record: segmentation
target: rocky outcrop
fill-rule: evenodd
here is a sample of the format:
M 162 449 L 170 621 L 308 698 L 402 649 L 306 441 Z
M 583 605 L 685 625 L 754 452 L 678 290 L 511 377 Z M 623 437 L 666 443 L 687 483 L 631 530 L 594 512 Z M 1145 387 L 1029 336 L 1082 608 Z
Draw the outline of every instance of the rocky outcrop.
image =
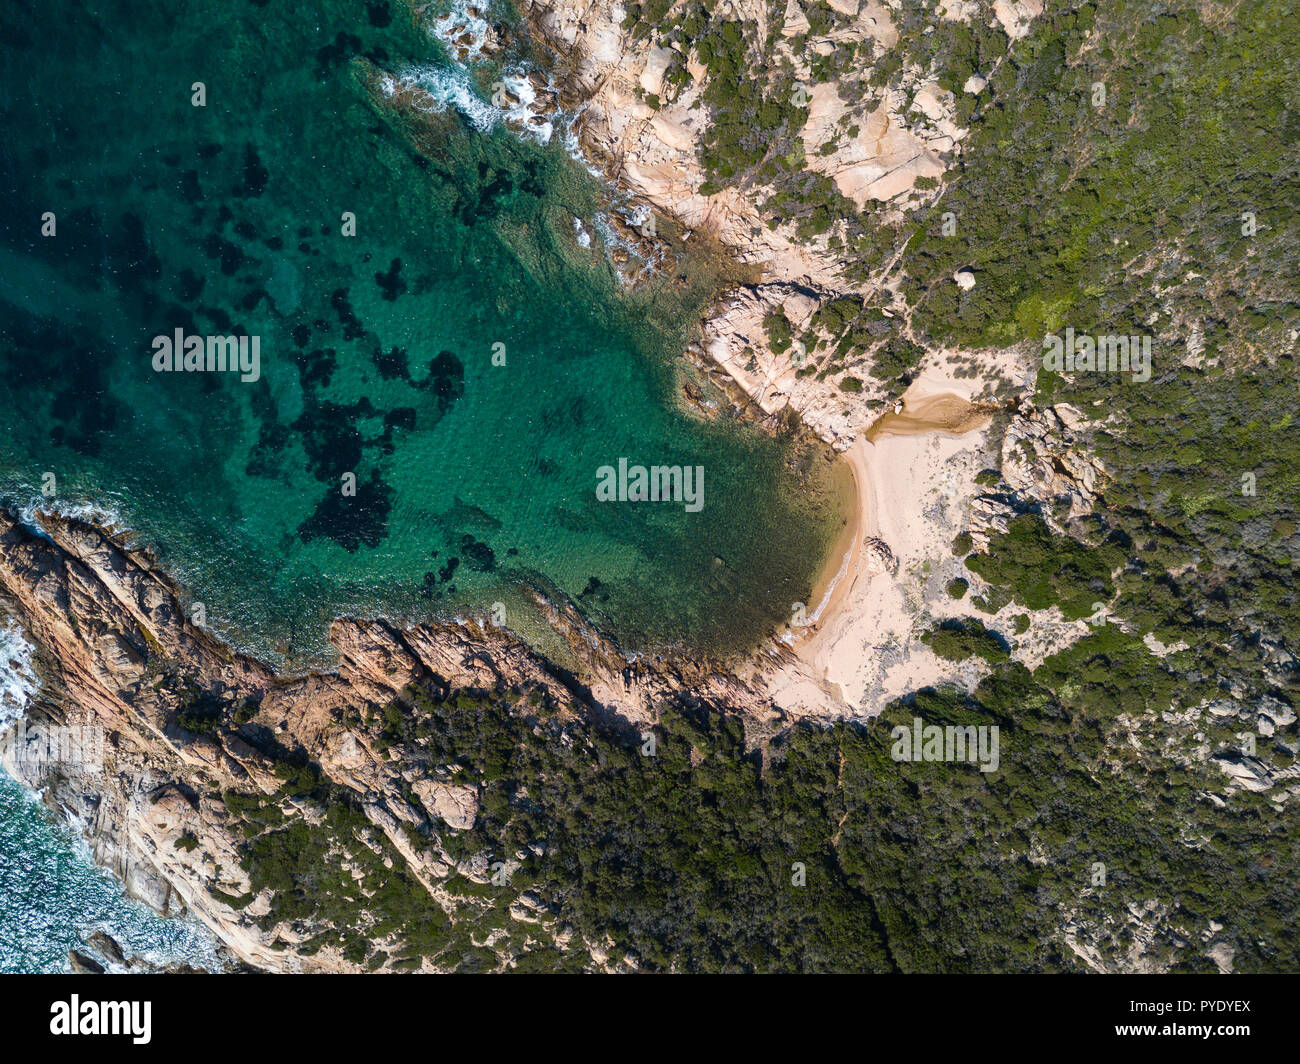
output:
M 1225 699 L 1212 702 L 1204 707 L 1207 716 L 1218 723 L 1240 727 L 1239 738 L 1250 737 L 1250 745 L 1243 749 L 1222 750 L 1210 757 L 1210 762 L 1227 777 L 1227 792 L 1244 791 L 1266 795 L 1280 808 L 1282 804 L 1300 795 L 1300 763 L 1280 767 L 1255 754 L 1253 734 L 1269 739 L 1296 722 L 1296 712 L 1277 698 L 1266 696 L 1261 699 Z M 1294 742 L 1278 735 L 1275 744 L 1294 757 L 1300 751 Z
M 328 929 L 304 920 L 266 926 L 271 897 L 254 889 L 242 860 L 243 825 L 224 795 L 275 796 L 288 764 L 311 764 L 327 782 L 353 796 L 374 829 L 431 895 L 450 871 L 483 879 L 487 864 L 453 858 L 439 843 L 417 848 L 407 828 L 430 819 L 449 834 L 473 826 L 479 808 L 475 785 L 431 777 L 420 763 L 396 754 L 381 738 L 381 715 L 410 687 L 497 693 L 525 691 L 566 715 L 648 722 L 664 699 L 690 697 L 746 709 L 759 722 L 777 715 L 771 704 L 739 680 L 701 662 L 629 661 L 570 609 L 539 601 L 581 665 L 581 676 L 559 668 L 501 629 L 451 622 L 401 628 L 380 620 L 338 619 L 329 633 L 340 660 L 335 672 L 281 675 L 187 620 L 178 589 L 146 554 L 96 526 L 65 517 L 39 516 L 40 529 L 30 529 L 8 514 L 0 516 L 0 600 L 35 645 L 42 692 L 23 719 L 0 736 L 0 763 L 85 832 L 97 863 L 114 871 L 131 893 L 164 914 L 190 913 L 202 920 L 241 961 L 263 970 L 342 971 L 359 967 L 335 948 L 299 948 Z M 70 728 L 97 735 L 92 757 L 35 755 L 43 734 Z M 311 822 L 324 812 L 292 801 L 285 808 Z
M 83 948 L 69 951 L 69 964 L 73 974 L 110 974 L 133 973 L 202 974 L 204 970 L 182 963 L 176 963 L 159 966 L 137 956 L 127 956 L 119 942 L 100 929 L 89 935 Z
M 1011 488 L 1025 497 L 1058 505 L 1054 508 L 1068 521 L 1093 511 L 1098 491 L 1105 478 L 1104 466 L 1084 449 L 1082 435 L 1077 431 L 1083 423 L 1083 416 L 1067 403 L 1039 409 L 1026 404 L 1011 420 L 1002 441 L 1002 475 Z
M 859 119 L 856 135 L 840 139 L 837 135 L 848 110 L 834 82 L 815 86 L 810 95 L 809 121 L 801 132 L 810 169 L 830 175 L 838 190 L 860 208 L 906 198 L 921 178 L 940 180 L 948 167 L 943 156 L 953 151 L 966 131 L 954 125 L 954 96 L 931 81 L 923 81 L 913 93 L 895 91 L 887 93 L 874 109 Z M 823 145 L 829 145 L 835 150 L 823 155 Z
M 813 371 L 818 358 L 798 339 L 778 351 L 770 341 L 764 321 L 771 314 L 781 314 L 797 335 L 807 330 L 818 306 L 834 294 L 827 290 L 794 283 L 772 283 L 738 286 L 718 300 L 711 315 L 702 325 L 701 349 L 766 417 L 774 422 L 786 409 L 798 412 L 801 422 L 841 451 L 877 417 L 868 402 L 883 399 L 885 391 L 871 382 L 851 403 L 836 383 L 832 388 Z
M 685 234 L 704 233 L 740 262 L 761 271 L 761 279 L 727 288 L 702 324 L 701 348 L 771 424 L 787 410 L 826 442 L 843 451 L 869 425 L 884 389 L 865 372 L 819 364 L 799 346 L 772 345 L 762 323 L 766 314 L 781 310 L 793 324 L 804 330 L 817 307 L 837 297 L 880 295 L 888 305 L 894 298 L 880 287 L 845 280 L 842 251 L 831 243 L 832 232 L 809 237 L 762 205 L 774 192 L 753 176 L 711 192 L 699 155 L 711 108 L 704 98 L 709 74 L 698 56 L 673 36 L 640 38 L 625 23 L 623 5 L 579 3 L 571 0 L 529 0 L 520 9 L 537 42 L 555 58 L 558 105 L 576 116 L 573 127 L 583 155 L 620 189 L 655 214 L 675 220 Z M 842 95 L 838 83 L 813 77 L 812 62 L 842 47 L 881 57 L 899 43 L 894 12 L 879 0 L 838 0 L 836 25 L 817 36 L 797 3 L 788 5 L 775 46 L 779 61 L 756 66 L 756 76 L 775 76 L 778 65 L 790 71 L 809 113 L 798 136 L 807 172 L 827 175 L 843 195 L 863 209 L 871 203 L 899 213 L 932 199 L 939 192 L 912 193 L 918 178 L 941 179 L 965 132 L 954 123 L 954 97 L 919 70 L 906 70 L 899 88 L 878 91 L 856 83 Z M 769 40 L 769 6 L 764 3 L 732 0 L 729 15 L 754 28 L 755 42 Z M 848 402 L 840 378 L 854 371 L 854 398 Z M 688 75 L 667 85 L 664 74 L 675 65 Z
M 1092 512 L 1107 478 L 1105 467 L 1088 450 L 1085 434 L 1088 428 L 1080 411 L 1064 403 L 1039 408 L 1026 399 L 1011 416 L 1001 440 L 1000 474 L 1011 495 L 1004 492 L 980 495 L 972 503 L 969 529 L 977 547 L 984 550 L 990 534 L 1005 531 L 1009 520 L 1019 506 L 1038 505 L 1045 519 L 1058 531 L 1065 531 L 1070 523 Z
M 863 546 L 863 571 L 866 575 L 871 576 L 895 572 L 898 567 L 898 561 L 889 545 L 883 540 L 877 537 L 866 537 Z
M 1032 21 L 1041 14 L 1044 8 L 1043 0 L 994 0 L 993 6 L 994 14 L 1012 40 L 1026 36 L 1030 30 Z

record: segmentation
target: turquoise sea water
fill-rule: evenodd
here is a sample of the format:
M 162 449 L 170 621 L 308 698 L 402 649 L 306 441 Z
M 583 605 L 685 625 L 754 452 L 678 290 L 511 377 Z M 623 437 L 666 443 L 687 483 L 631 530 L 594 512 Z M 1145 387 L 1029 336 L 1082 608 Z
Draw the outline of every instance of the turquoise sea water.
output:
M 328 620 L 341 612 L 418 617 L 507 603 L 507 625 L 528 627 L 512 593 L 521 579 L 571 598 L 627 649 L 729 650 L 751 645 L 804 599 L 834 532 L 825 461 L 733 423 L 692 418 L 678 404 L 680 349 L 709 289 L 674 268 L 644 291 L 621 292 L 599 235 L 608 195 L 564 149 L 563 121 L 547 145 L 508 129 L 485 100 L 500 66 L 459 67 L 404 3 L 83 1 L 16 9 L 3 25 L 0 262 L 0 487 L 10 501 L 29 502 L 52 473 L 58 502 L 111 509 L 189 583 L 212 623 L 263 654 L 305 660 L 321 650 Z M 635 463 L 704 467 L 705 507 L 597 502 L 596 470 L 623 457 Z M 188 335 L 257 335 L 261 377 L 153 371 L 151 339 L 181 329 Z M 418 129 L 372 102 L 365 86 L 383 78 L 412 77 L 451 107 Z M 594 239 L 589 250 L 575 240 L 575 218 Z M 342 236 L 344 211 L 356 215 L 356 236 Z M 45 212 L 55 214 L 55 236 L 40 235 Z M 510 63 L 527 63 L 527 47 L 516 42 Z M 191 105 L 201 81 L 207 106 Z
M 563 119 L 548 142 L 512 131 L 487 101 L 501 64 L 457 65 L 427 25 L 399 0 L 75 0 L 43 5 L 18 0 L 0 24 L 0 497 L 9 505 L 87 506 L 112 513 L 181 577 L 216 629 L 273 661 L 328 661 L 327 622 L 341 612 L 415 619 L 506 605 L 506 625 L 538 637 L 518 589 L 524 583 L 570 599 L 628 651 L 731 651 L 751 647 L 805 599 L 841 519 L 824 459 L 814 451 L 731 422 L 693 417 L 679 404 L 681 349 L 711 290 L 707 268 L 668 261 L 653 284 L 627 292 L 612 269 L 603 218 L 620 204 L 566 150 Z M 61 967 L 76 927 L 126 903 L 11 784 L 0 783 L 0 970 Z M 597 469 L 623 458 L 634 464 L 704 467 L 704 507 L 597 501 Z M 259 337 L 259 376 L 154 372 L 152 339 L 176 331 Z M 445 107 L 415 117 L 385 104 L 376 86 L 401 77 L 421 84 Z M 508 66 L 517 74 L 531 62 L 523 34 L 509 34 Z

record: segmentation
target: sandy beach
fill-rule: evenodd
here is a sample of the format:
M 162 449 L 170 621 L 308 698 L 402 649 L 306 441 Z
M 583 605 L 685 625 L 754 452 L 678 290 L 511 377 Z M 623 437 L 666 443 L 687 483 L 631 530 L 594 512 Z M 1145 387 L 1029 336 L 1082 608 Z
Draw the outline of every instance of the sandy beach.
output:
M 962 668 L 935 657 L 912 630 L 923 600 L 922 587 L 945 566 L 957 567 L 950 545 L 962 522 L 960 499 L 970 498 L 990 413 L 949 385 L 950 379 L 920 379 L 904 396 L 901 411 L 884 414 L 843 453 L 844 466 L 853 479 L 854 509 L 814 590 L 805 628 L 792 628 L 786 638 L 794 656 L 766 676 L 768 691 L 781 707 L 794 715 L 864 715 L 879 710 L 889 699 L 921 685 L 956 676 Z

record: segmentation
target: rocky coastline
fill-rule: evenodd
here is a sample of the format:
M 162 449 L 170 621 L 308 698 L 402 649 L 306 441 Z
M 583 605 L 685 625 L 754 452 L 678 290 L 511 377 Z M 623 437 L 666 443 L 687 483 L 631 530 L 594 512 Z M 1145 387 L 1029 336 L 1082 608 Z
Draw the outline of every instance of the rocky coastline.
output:
M 241 824 L 222 797 L 231 793 L 275 796 L 284 782 L 284 765 L 312 765 L 362 811 L 389 861 L 400 858 L 412 878 L 437 897 L 449 872 L 486 882 L 481 862 L 454 857 L 437 844 L 417 850 L 408 828 L 428 821 L 451 833 L 474 824 L 477 805 L 475 786 L 428 779 L 419 764 L 388 750 L 380 738 L 383 711 L 411 687 L 513 698 L 524 694 L 569 721 L 596 719 L 633 731 L 652 721 L 664 700 L 691 700 L 740 710 L 758 738 L 779 726 L 780 713 L 762 691 L 707 665 L 626 658 L 567 607 L 549 606 L 551 622 L 583 665 L 581 677 L 541 657 L 505 629 L 452 621 L 402 628 L 381 620 L 337 619 L 329 634 L 340 660 L 335 672 L 281 675 L 187 620 L 180 589 L 146 551 L 126 546 L 126 538 L 75 518 L 38 513 L 34 528 L 8 513 L 0 515 L 0 603 L 32 642 L 40 690 L 22 719 L 0 736 L 0 765 L 86 834 L 95 861 L 118 876 L 129 893 L 164 915 L 189 914 L 207 925 L 241 963 L 266 971 L 347 971 L 360 969 L 329 946 L 306 954 L 293 948 L 330 929 L 305 921 L 267 926 L 268 898 L 255 892 L 241 864 Z M 54 728 L 94 729 L 100 737 L 94 762 L 44 758 L 29 745 Z

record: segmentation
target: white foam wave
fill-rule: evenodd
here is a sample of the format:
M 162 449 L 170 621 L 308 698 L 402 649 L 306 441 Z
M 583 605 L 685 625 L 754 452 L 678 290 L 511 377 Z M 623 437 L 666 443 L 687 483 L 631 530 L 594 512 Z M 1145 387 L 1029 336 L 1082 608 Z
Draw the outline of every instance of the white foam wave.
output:
M 445 113 L 450 107 L 459 112 L 475 130 L 481 133 L 490 133 L 502 117 L 502 113 L 478 96 L 465 72 L 456 68 L 425 65 L 408 68 L 396 79 L 385 77 L 380 83 L 387 95 L 410 94 L 412 107 L 423 113 Z
M 502 123 L 519 135 L 547 146 L 558 131 L 564 151 L 595 179 L 605 185 L 606 176 L 583 152 L 576 129 L 587 103 L 570 112 L 557 109 L 548 113 L 535 85 L 536 72 L 518 62 L 504 69 L 493 86 L 491 102 L 480 97 L 469 70 L 490 59 L 484 49 L 495 33 L 485 15 L 489 5 L 485 0 L 452 0 L 443 13 L 425 22 L 429 33 L 444 44 L 450 57 L 450 66 L 432 64 L 409 68 L 395 78 L 386 76 L 381 84 L 388 95 L 418 91 L 416 108 L 427 112 L 457 109 L 477 132 L 489 133 Z M 620 247 L 641 269 L 630 271 L 616 266 L 614 271 L 621 285 L 630 285 L 638 276 L 655 270 L 663 262 L 661 250 L 647 258 L 637 246 L 619 236 L 604 215 L 597 215 L 590 222 L 613 266 L 612 251 Z M 616 209 L 634 229 L 643 228 L 651 209 L 641 204 Z M 579 246 L 591 247 L 592 234 L 576 222 Z M 542 71 L 547 98 L 554 96 L 555 82 L 551 73 Z
M 503 73 L 501 80 L 504 88 L 516 101 L 503 109 L 503 114 L 517 125 L 523 125 L 527 133 L 543 145 L 549 144 L 554 132 L 554 123 L 540 112 L 536 91 L 531 80 L 520 67 L 512 71 Z
M 483 51 L 490 31 L 489 22 L 478 12 L 489 7 L 488 3 L 484 2 L 471 6 L 468 0 L 454 0 L 445 14 L 435 17 L 430 24 L 430 31 L 452 51 L 464 48 L 467 60 L 477 61 L 483 58 Z
M 94 524 L 106 530 L 121 530 L 128 524 L 113 504 L 101 502 L 73 502 L 47 498 L 34 491 L 18 509 L 18 520 L 28 529 L 39 534 L 44 534 L 38 519 L 39 514 L 52 515 Z
M 40 684 L 33 665 L 34 647 L 21 625 L 11 617 L 0 624 L 0 732 L 5 731 L 21 717 L 38 691 Z

